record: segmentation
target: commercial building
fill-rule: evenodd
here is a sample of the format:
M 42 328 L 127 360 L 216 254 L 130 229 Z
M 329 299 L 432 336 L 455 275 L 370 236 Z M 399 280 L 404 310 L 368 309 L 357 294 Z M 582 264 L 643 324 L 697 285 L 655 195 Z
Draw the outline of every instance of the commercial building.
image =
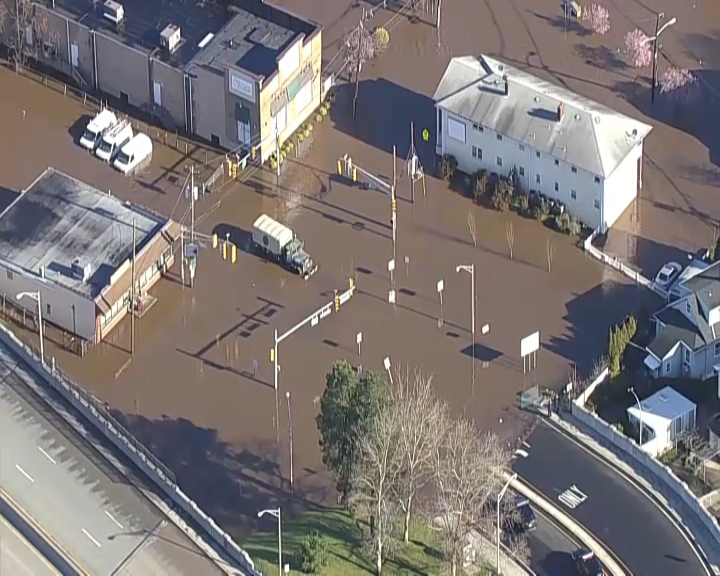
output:
M 471 174 L 482 169 L 505 177 L 514 167 L 522 187 L 527 191 L 534 190 L 564 203 L 570 213 L 592 228 L 606 231 L 637 196 L 643 184 L 643 142 L 652 127 L 491 57 L 481 55 L 452 58 L 434 94 L 437 117 L 436 153 L 454 155 L 461 170 Z
M 136 293 L 140 298 L 173 264 L 173 244 L 181 232 L 180 225 L 98 190 L 52 168 L 48 168 L 0 214 L 0 291 L 5 301 L 11 301 L 36 315 L 38 302 L 31 298 L 16 298 L 22 292 L 39 293 L 43 320 L 92 343 L 100 342 L 130 310 L 133 267 L 133 236 L 135 240 L 135 263 Z
M 84 90 L 108 95 L 152 115 L 169 130 L 183 131 L 228 149 L 259 147 L 264 160 L 316 109 L 321 99 L 321 71 L 322 31 L 320 26 L 260 0 L 241 0 L 225 3 L 206 1 L 158 0 L 53 0 L 36 6 L 37 18 L 48 24 L 28 36 L 28 44 L 43 44 L 32 52 L 45 64 L 73 78 Z

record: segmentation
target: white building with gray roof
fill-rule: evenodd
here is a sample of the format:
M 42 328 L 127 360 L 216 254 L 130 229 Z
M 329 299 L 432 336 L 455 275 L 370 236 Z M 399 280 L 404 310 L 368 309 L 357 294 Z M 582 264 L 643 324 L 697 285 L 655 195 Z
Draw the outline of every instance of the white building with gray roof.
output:
M 569 212 L 594 229 L 607 230 L 638 195 L 643 181 L 643 142 L 652 127 L 489 56 L 452 58 L 434 94 L 437 117 L 436 153 L 453 155 L 464 172 L 473 173 L 482 169 L 505 176 L 515 167 L 524 190 L 533 190 L 565 203 Z
M 37 302 L 30 298 L 17 299 L 18 294 L 24 292 L 39 293 L 43 320 L 95 344 L 103 339 L 129 310 L 132 280 L 133 236 L 135 240 L 135 278 L 137 295 L 145 293 L 173 263 L 173 244 L 180 234 L 179 224 L 100 191 L 52 168 L 48 168 L 0 214 L 0 289 L 4 305 L 9 303 L 26 308 L 34 316 L 37 312 Z

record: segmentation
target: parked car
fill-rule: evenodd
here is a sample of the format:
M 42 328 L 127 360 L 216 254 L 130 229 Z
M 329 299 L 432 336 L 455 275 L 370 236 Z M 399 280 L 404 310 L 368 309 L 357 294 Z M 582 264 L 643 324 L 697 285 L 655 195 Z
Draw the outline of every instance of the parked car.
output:
M 682 266 L 676 262 L 668 262 L 660 270 L 655 278 L 655 284 L 662 288 L 667 288 L 675 281 L 682 271 Z
M 572 557 L 579 574 L 583 576 L 607 576 L 602 566 L 592 551 L 591 551 L 586 548 L 580 548 L 572 553 Z

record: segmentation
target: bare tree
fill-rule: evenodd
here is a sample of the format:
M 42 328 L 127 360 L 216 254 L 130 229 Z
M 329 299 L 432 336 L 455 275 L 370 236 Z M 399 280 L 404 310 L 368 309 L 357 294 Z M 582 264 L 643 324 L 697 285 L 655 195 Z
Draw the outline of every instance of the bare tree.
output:
M 474 212 L 471 208 L 468 212 L 467 220 L 470 233 L 472 239 L 474 244 L 474 247 L 477 248 L 477 237 L 476 220 L 474 214 Z
M 659 80 L 660 88 L 660 93 L 678 102 L 692 103 L 696 100 L 699 94 L 699 84 L 696 76 L 687 69 L 682 68 L 670 67 L 661 75 Z
M 406 544 L 409 540 L 409 525 L 416 495 L 421 491 L 432 477 L 433 468 L 432 463 L 439 442 L 449 421 L 446 404 L 439 400 L 435 392 L 431 377 L 426 377 L 416 370 L 412 374 L 406 369 L 404 373 L 398 372 L 391 394 L 394 401 L 392 405 L 399 423 L 399 447 L 402 457 L 402 472 L 396 486 L 398 501 L 404 513 L 404 529 L 403 538 Z
M 597 3 L 593 3 L 588 6 L 585 6 L 582 12 L 582 21 L 595 33 L 602 35 L 606 34 L 610 29 L 610 24 L 609 11 L 601 4 Z
M 350 74 L 354 79 L 355 88 L 353 100 L 353 118 L 355 118 L 359 91 L 359 78 L 363 65 L 379 55 L 384 49 L 387 44 L 388 37 L 387 32 L 382 29 L 375 31 L 371 31 L 366 28 L 363 16 L 358 26 L 346 31 L 343 41 L 342 48 L 344 62 L 351 70 Z
M 31 0 L 0 0 L 0 36 L 8 47 L 10 58 L 17 72 L 24 65 L 28 57 L 37 58 L 43 54 L 50 55 L 57 49 L 57 38 L 51 38 L 48 28 L 47 12 Z
M 554 259 L 555 247 L 551 240 L 547 240 L 546 245 L 547 266 L 548 272 L 551 272 L 552 265 Z
M 506 229 L 506 238 L 509 249 L 509 253 L 511 261 L 513 258 L 513 253 L 515 237 L 515 233 L 514 226 L 512 222 L 507 222 Z
M 653 55 L 652 44 L 650 39 L 641 29 L 635 29 L 626 33 L 624 37 L 624 51 L 631 61 L 632 66 L 636 68 L 645 68 L 651 64 Z
M 433 459 L 435 491 L 432 508 L 435 522 L 441 529 L 443 551 L 451 566 L 452 576 L 456 575 L 468 534 L 475 528 L 488 532 L 483 526 L 493 516 L 486 514 L 492 498 L 501 489 L 509 462 L 509 453 L 495 434 L 488 432 L 481 433 L 466 418 L 450 422 Z
M 400 432 L 400 424 L 393 406 L 389 405 L 382 409 L 376 414 L 358 439 L 359 461 L 353 470 L 349 503 L 351 509 L 356 516 L 369 518 L 371 529 L 367 543 L 374 557 L 377 574 L 381 574 L 384 559 L 392 542 L 393 532 L 400 512 L 395 497 L 395 487 L 402 464 L 402 455 L 399 442 Z

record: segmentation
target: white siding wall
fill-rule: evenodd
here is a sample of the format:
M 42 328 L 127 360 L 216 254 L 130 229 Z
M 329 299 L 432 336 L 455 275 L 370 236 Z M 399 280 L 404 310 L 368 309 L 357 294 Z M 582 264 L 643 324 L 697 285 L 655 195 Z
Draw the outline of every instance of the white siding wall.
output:
M 75 321 L 77 335 L 87 340 L 93 340 L 96 332 L 96 306 L 91 300 L 57 285 L 52 282 L 19 270 L 4 262 L 0 265 L 0 294 L 15 304 L 28 310 L 34 315 L 37 313 L 37 302 L 27 297 L 18 301 L 15 296 L 20 292 L 35 292 L 40 291 L 42 304 L 42 319 L 58 326 L 72 333 Z M 73 321 L 73 306 L 75 307 Z
M 439 154 L 450 154 L 456 157 L 459 169 L 470 174 L 482 169 L 506 176 L 515 165 L 520 173 L 520 178 L 523 188 L 527 190 L 536 190 L 548 196 L 562 201 L 571 213 L 589 226 L 595 228 L 601 224 L 601 215 L 603 184 L 603 179 L 560 160 L 556 163 L 556 158 L 539 152 L 532 147 L 506 137 L 486 128 L 478 126 L 443 110 L 438 115 L 438 140 L 436 146 Z M 448 136 L 448 118 L 465 124 L 466 142 L 462 143 Z M 473 156 L 473 145 L 477 150 L 477 158 Z
M 638 183 L 637 164 L 642 155 L 642 144 L 638 144 L 606 180 L 604 186 L 604 224 L 606 228 L 610 228 L 637 196 Z

